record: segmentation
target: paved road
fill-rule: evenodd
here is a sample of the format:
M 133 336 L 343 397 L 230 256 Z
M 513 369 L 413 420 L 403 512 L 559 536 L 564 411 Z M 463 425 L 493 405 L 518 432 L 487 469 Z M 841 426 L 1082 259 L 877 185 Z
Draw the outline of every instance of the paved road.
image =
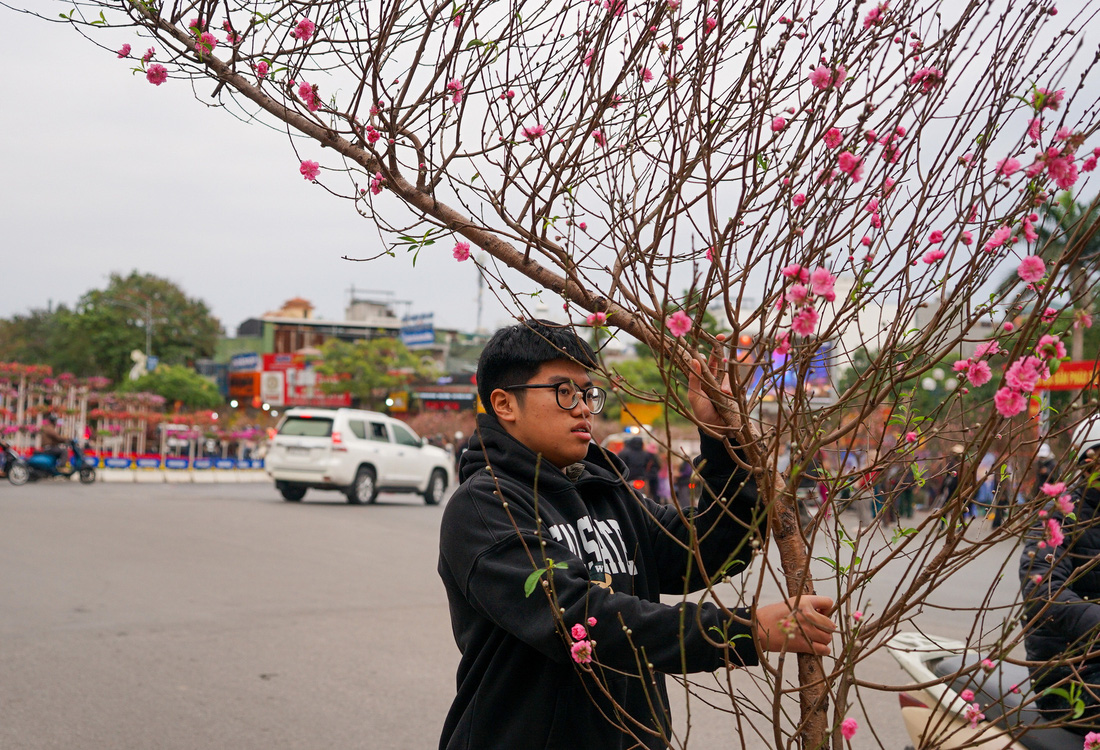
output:
M 450 633 L 444 594 L 434 570 L 440 508 L 425 506 L 416 496 L 382 496 L 375 506 L 349 506 L 336 493 L 313 493 L 304 504 L 285 503 L 266 485 L 81 485 L 58 482 L 15 488 L 0 483 L 0 749 L 13 750 L 108 748 L 305 750 L 315 748 L 433 748 L 453 690 L 457 652 Z M 696 705 L 689 748 L 729 748 L 735 720 L 727 714 Z M 871 693 L 867 710 L 877 717 L 886 748 L 906 745 L 894 696 Z M 860 675 L 872 681 L 898 679 L 899 672 L 887 657 L 878 655 L 861 668 Z M 970 626 L 967 616 L 931 612 L 939 631 L 961 636 Z M 941 588 L 946 602 L 969 603 L 973 589 L 949 584 Z M 884 576 L 869 587 L 872 600 L 881 588 L 880 602 L 895 583 Z M 744 689 L 752 690 L 752 669 L 736 678 Z M 749 747 L 770 747 L 766 737 L 746 740 Z M 854 746 L 878 746 L 865 735 Z

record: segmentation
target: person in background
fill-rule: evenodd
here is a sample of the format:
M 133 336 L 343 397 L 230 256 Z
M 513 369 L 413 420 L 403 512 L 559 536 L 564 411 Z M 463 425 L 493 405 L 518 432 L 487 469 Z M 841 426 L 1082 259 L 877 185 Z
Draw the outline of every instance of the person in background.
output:
M 691 490 L 693 471 L 693 465 L 689 460 L 685 459 L 680 462 L 675 478 L 674 486 L 676 499 L 680 506 L 686 508 L 692 506 L 693 502 Z
M 1100 730 L 1100 565 L 1100 487 L 1090 477 L 1100 469 L 1100 417 L 1096 417 L 1077 428 L 1072 441 L 1078 452 L 1077 466 L 1068 488 L 1065 482 L 1048 481 L 1036 488 L 1048 505 L 1026 538 L 1019 569 L 1024 606 L 1023 618 L 1026 653 L 1030 666 L 1032 688 L 1038 708 L 1048 721 L 1073 720 L 1067 727 L 1081 733 Z M 1079 709 L 1080 717 L 1072 718 Z
M 642 438 L 637 436 L 628 439 L 619 455 L 628 470 L 627 479 L 632 480 L 643 480 L 645 484 L 645 494 L 656 500 L 659 496 L 658 480 L 659 476 L 659 464 L 656 455 L 646 450 Z
M 42 447 L 40 452 L 56 457 L 59 466 L 68 455 L 68 442 L 60 433 L 58 418 L 53 413 L 45 415 L 39 431 Z

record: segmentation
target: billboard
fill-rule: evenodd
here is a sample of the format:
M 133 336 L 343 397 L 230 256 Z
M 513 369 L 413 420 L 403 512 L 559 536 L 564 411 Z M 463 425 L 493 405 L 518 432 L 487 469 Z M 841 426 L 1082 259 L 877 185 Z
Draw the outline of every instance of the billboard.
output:
M 434 344 L 435 340 L 434 329 L 434 313 L 419 314 L 407 316 L 402 319 L 402 324 L 400 338 L 407 348 L 412 349 L 423 348 Z

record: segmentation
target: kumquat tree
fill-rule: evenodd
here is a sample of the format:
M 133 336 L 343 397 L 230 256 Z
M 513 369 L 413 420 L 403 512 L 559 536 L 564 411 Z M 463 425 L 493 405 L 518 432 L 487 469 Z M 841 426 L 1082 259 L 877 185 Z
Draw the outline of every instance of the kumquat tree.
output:
M 554 298 L 583 337 L 636 339 L 647 347 L 661 374 L 661 387 L 632 383 L 608 360 L 602 373 L 614 400 L 653 403 L 690 420 L 685 384 L 692 357 L 718 351 L 732 380 L 728 392 L 706 371 L 704 389 L 720 402 L 725 425 L 699 425 L 716 435 L 736 431 L 734 458 L 754 473 L 769 520 L 745 576 L 707 569 L 707 590 L 682 596 L 730 609 L 763 593 L 832 596 L 838 628 L 831 657 L 762 655 L 760 668 L 674 678 L 684 702 L 663 742 L 674 748 L 697 744 L 691 721 L 704 710 L 721 713 L 731 746 L 790 748 L 880 746 L 866 695 L 906 689 L 902 671 L 892 683 L 866 678 L 865 667 L 902 631 L 933 635 L 944 620 L 966 623 L 958 639 L 985 660 L 958 668 L 974 680 L 1003 663 L 1024 664 L 1020 614 L 1046 611 L 1019 592 L 1020 541 L 1028 532 L 1044 535 L 1039 557 L 1058 548 L 1090 472 L 1076 470 L 1072 430 L 1097 412 L 1091 304 L 1098 271 L 1094 173 L 1100 148 L 1096 3 L 888 0 L 878 3 L 717 0 L 447 0 L 66 0 L 36 14 L 71 27 L 169 97 L 187 93 L 244 121 L 263 121 L 288 132 L 287 171 L 348 203 L 383 240 L 378 256 L 407 255 L 410 261 L 473 264 L 517 318 L 531 317 L 535 299 Z M 1006 746 L 1027 729 L 983 720 L 996 708 L 964 693 L 963 703 L 941 704 L 921 732 L 924 747 Z M 1055 452 L 1060 474 L 1035 483 L 1044 444 Z M 598 639 L 574 666 L 600 676 Z M 997 572 L 984 580 L 962 572 L 982 558 Z M 1067 345 L 1075 335 L 1085 341 L 1081 361 L 1068 362 Z M 1080 690 L 1071 671 L 1059 688 L 1075 702 Z M 673 452 L 668 429 L 655 426 L 651 435 Z M 563 621 L 563 653 L 579 654 Z M 968 595 L 948 601 L 941 594 L 962 585 Z M 1049 390 L 1063 373 L 1073 390 Z M 908 503 L 929 508 L 910 518 Z

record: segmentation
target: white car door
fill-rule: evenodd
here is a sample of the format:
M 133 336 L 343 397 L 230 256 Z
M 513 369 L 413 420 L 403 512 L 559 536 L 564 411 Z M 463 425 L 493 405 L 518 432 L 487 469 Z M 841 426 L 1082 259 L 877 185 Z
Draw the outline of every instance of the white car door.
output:
M 419 487 L 426 483 L 430 467 L 426 465 L 422 450 L 422 441 L 408 428 L 398 422 L 391 422 L 390 426 L 392 431 L 396 448 L 398 470 L 400 474 L 400 481 L 403 486 Z

